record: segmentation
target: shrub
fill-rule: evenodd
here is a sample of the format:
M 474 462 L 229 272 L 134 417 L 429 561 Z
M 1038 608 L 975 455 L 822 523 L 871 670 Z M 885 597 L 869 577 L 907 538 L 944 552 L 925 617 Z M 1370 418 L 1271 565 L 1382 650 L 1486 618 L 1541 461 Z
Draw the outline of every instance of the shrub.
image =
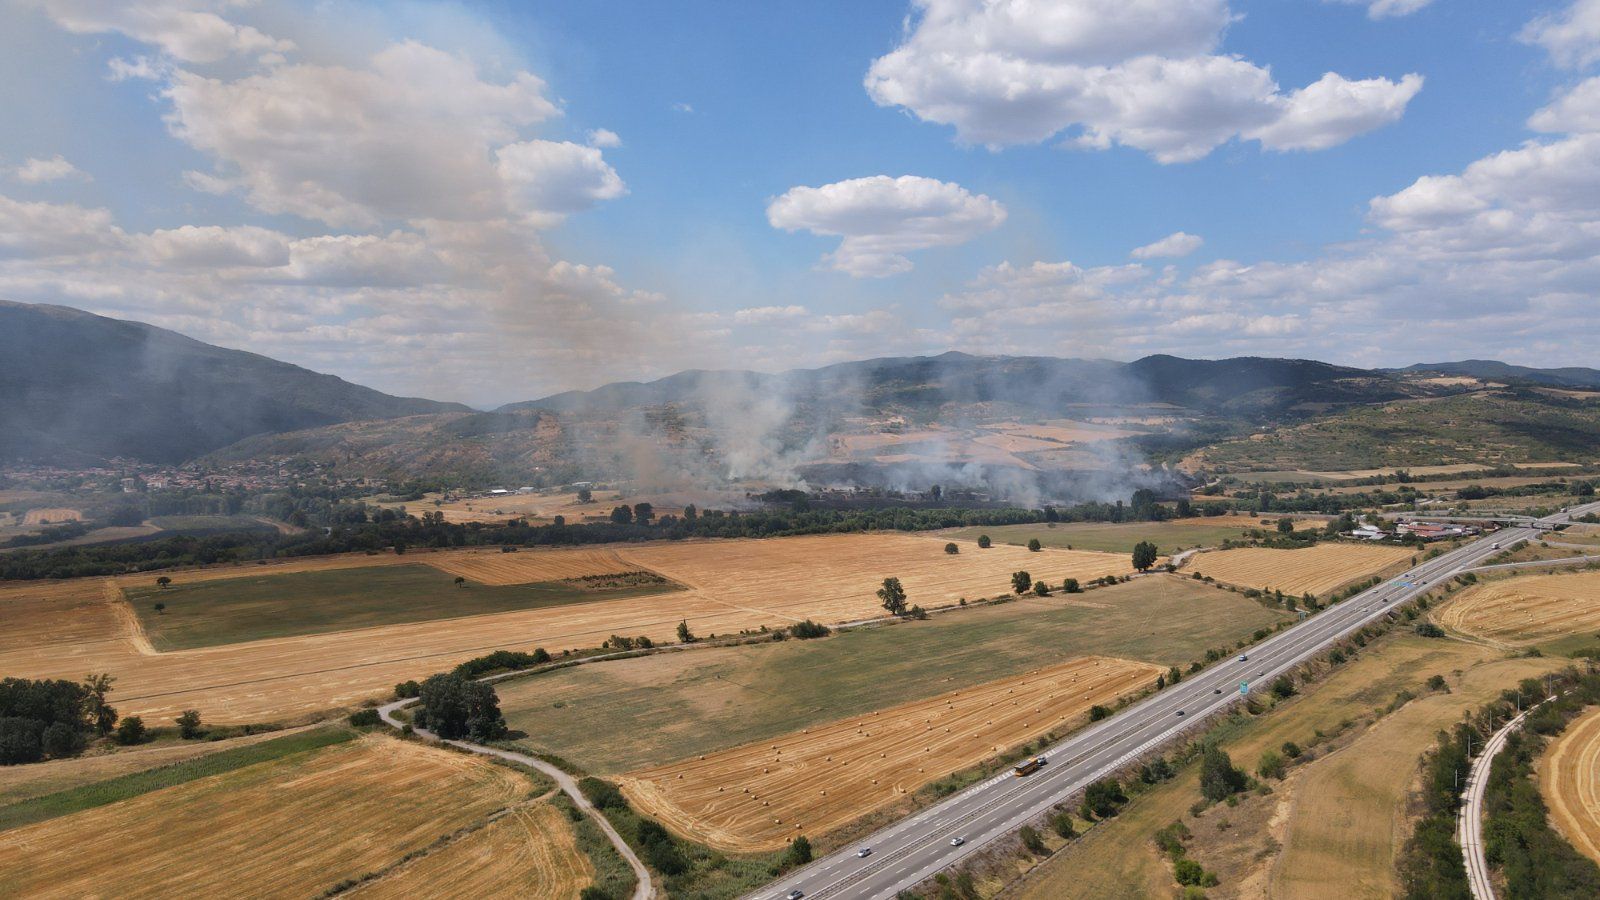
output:
M 1205 874 L 1203 868 L 1199 863 L 1187 858 L 1175 860 L 1174 867 L 1174 875 L 1180 885 L 1198 885 Z
M 1039 597 L 1049 596 L 1050 592 L 1049 586 L 1043 581 L 1036 581 L 1033 586 L 1033 592 Z
M 1282 779 L 1285 775 L 1286 766 L 1283 758 L 1278 752 L 1269 749 L 1262 753 L 1257 766 L 1257 774 L 1264 778 Z
M 140 716 L 129 716 L 124 718 L 119 723 L 115 735 L 115 739 L 118 744 L 129 746 L 141 743 L 146 739 L 146 729 Z
M 992 543 L 990 537 L 986 535 L 980 535 L 977 540 L 977 544 L 980 549 L 987 549 L 991 547 Z
M 397 683 L 394 689 L 394 696 L 398 699 L 410 699 L 420 696 L 420 685 L 415 679 Z
M 597 809 L 627 809 L 627 804 L 625 799 L 618 788 L 610 782 L 594 777 L 585 777 L 578 782 L 580 790 Z
M 1291 741 L 1286 741 L 1280 748 L 1284 756 L 1291 760 L 1299 758 L 1302 754 L 1302 749 L 1295 743 Z
M 1073 594 L 1083 592 L 1079 582 L 1076 578 L 1066 578 L 1063 585 L 1063 592 Z
M 1036 855 L 1041 855 L 1047 852 L 1047 848 L 1038 831 L 1031 826 L 1024 825 L 1019 832 L 1019 837 L 1024 847 Z
M 831 632 L 830 628 L 808 619 L 790 626 L 789 631 L 792 636 L 799 639 L 810 639 L 828 636 Z
M 944 549 L 946 553 L 952 555 L 959 554 L 959 547 L 955 542 L 950 542 L 945 545 Z
M 349 723 L 353 726 L 358 727 L 369 727 L 379 725 L 381 721 L 378 711 L 375 709 L 361 709 L 351 714 L 348 718 Z
M 1049 818 L 1050 826 L 1057 835 L 1065 839 L 1072 839 L 1075 835 L 1075 828 L 1071 814 L 1064 810 L 1056 813 Z
M 1202 796 L 1213 802 L 1222 800 L 1244 789 L 1246 785 L 1246 778 L 1243 772 L 1234 767 L 1227 753 L 1213 746 L 1206 748 L 1202 756 L 1200 783 Z
M 784 858 L 783 865 L 787 868 L 792 868 L 806 864 L 812 861 L 813 855 L 813 850 L 810 842 L 803 834 L 791 841 Z
M 1292 679 L 1289 675 L 1283 675 L 1272 681 L 1271 690 L 1272 695 L 1280 699 L 1284 699 L 1295 695 L 1297 692 Z
M 489 672 L 503 670 L 516 670 L 544 664 L 550 661 L 550 654 L 542 648 L 537 648 L 531 653 L 503 650 L 498 650 L 483 656 L 468 660 L 455 667 L 453 674 L 466 678 L 475 678 Z M 410 696 L 420 696 L 420 692 Z M 416 684 L 414 681 L 405 684 Z
M 174 720 L 180 730 L 180 736 L 186 740 L 198 738 L 203 734 L 201 716 L 197 710 L 186 710 Z
M 1415 633 L 1419 636 L 1427 638 L 1441 638 L 1445 636 L 1445 632 L 1440 627 L 1429 621 L 1419 622 L 1415 627 Z
M 1091 706 L 1089 713 L 1090 722 L 1100 721 L 1112 715 L 1112 710 L 1103 705 L 1098 704 Z

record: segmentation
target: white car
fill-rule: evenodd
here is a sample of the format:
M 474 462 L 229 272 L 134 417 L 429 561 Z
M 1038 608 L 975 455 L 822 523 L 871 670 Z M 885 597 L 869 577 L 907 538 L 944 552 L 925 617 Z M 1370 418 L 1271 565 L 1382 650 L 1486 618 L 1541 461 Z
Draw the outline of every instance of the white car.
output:
M 1246 654 L 1242 654 L 1238 656 L 1238 661 L 1243 662 L 1248 660 L 1248 656 Z
M 804 897 L 804 893 L 799 889 L 793 890 L 787 895 L 786 900 L 800 900 Z
M 872 849 L 869 847 L 862 847 L 857 851 L 856 856 L 859 858 L 864 858 L 868 856 L 872 853 Z
M 958 836 L 950 839 L 949 844 L 953 847 L 957 847 L 963 845 L 966 840 L 962 837 Z

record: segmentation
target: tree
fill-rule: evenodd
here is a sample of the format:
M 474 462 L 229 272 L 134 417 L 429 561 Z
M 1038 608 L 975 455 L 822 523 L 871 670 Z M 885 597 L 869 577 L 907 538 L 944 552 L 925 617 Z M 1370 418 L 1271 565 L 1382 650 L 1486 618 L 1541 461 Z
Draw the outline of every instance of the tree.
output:
M 498 698 L 492 686 L 484 682 L 474 681 L 453 673 L 433 675 L 420 685 L 420 708 L 417 715 L 418 723 L 446 739 L 470 738 L 479 741 L 493 740 L 505 736 L 507 726 L 498 705 Z
M 157 602 L 153 604 L 153 609 L 158 615 L 164 613 L 166 606 L 163 602 Z
M 41 759 L 43 754 L 42 737 L 45 726 L 41 720 L 21 717 L 0 717 L 0 765 L 11 765 L 35 762 Z
M 1060 838 L 1069 839 L 1075 836 L 1075 829 L 1071 814 L 1063 809 L 1051 816 L 1049 821 L 1052 829 Z
M 1274 680 L 1270 689 L 1272 695 L 1280 699 L 1285 699 L 1297 694 L 1292 677 L 1286 674 Z
M 1050 587 L 1042 580 L 1040 581 L 1036 581 L 1033 586 L 1033 592 L 1039 597 L 1049 596 L 1050 592 Z
M 623 525 L 630 524 L 633 520 L 634 515 L 632 509 L 627 505 L 619 505 L 613 509 L 610 515 L 611 523 Z
M 691 643 L 695 641 L 695 637 L 687 624 L 686 620 L 681 620 L 677 627 L 677 637 L 680 643 Z
M 952 555 L 959 554 L 959 547 L 955 542 L 950 542 L 946 544 L 944 549 L 946 553 Z
M 146 729 L 140 716 L 130 716 L 123 718 L 119 723 L 115 735 L 116 743 L 126 746 L 136 745 L 144 741 L 146 734 Z
M 698 516 L 698 511 L 696 506 L 692 503 L 686 505 L 683 510 L 683 519 L 689 522 L 693 522 L 697 520 Z
M 1121 805 L 1126 802 L 1127 798 L 1117 780 L 1112 777 L 1093 782 L 1085 789 L 1084 809 L 1091 814 L 1084 818 L 1115 816 Z
M 813 858 L 813 850 L 808 838 L 801 834 L 792 840 L 785 855 L 784 866 L 790 868 L 801 866 L 811 862 Z
M 85 677 L 83 684 L 85 692 L 84 712 L 87 722 L 99 735 L 104 736 L 110 733 L 117 721 L 118 715 L 114 708 L 109 705 L 107 698 L 115 681 L 114 677 L 107 673 L 95 674 L 91 673 Z
M 186 710 L 174 720 L 180 730 L 180 736 L 184 739 L 194 739 L 200 737 L 202 733 L 202 722 L 200 714 L 197 710 Z
M 1033 538 L 1028 541 L 1027 548 L 1030 552 L 1040 552 L 1042 549 L 1042 544 L 1037 538 Z
M 454 579 L 455 586 L 459 588 L 464 587 L 466 581 L 466 577 L 457 575 Z
M 1281 534 L 1291 534 L 1294 530 L 1293 520 L 1288 517 L 1281 517 L 1277 520 L 1276 529 Z
M 1227 753 L 1214 746 L 1206 747 L 1202 757 L 1200 779 L 1201 793 L 1207 800 L 1219 801 L 1244 789 L 1246 785 L 1246 778 L 1243 772 L 1234 767 Z
M 44 753 L 55 760 L 72 756 L 82 751 L 85 741 L 80 731 L 66 722 L 55 722 L 45 728 L 41 737 L 41 747 Z
M 1019 838 L 1025 848 L 1036 855 L 1041 855 L 1047 852 L 1047 847 L 1036 829 L 1025 825 L 1019 831 Z
M 1032 587 L 1033 580 L 1029 572 L 1023 570 L 1012 573 L 1011 584 L 1013 589 L 1013 593 L 1020 595 L 1028 591 Z
M 588 488 L 580 488 L 576 494 L 576 498 L 579 503 L 584 504 L 591 503 L 593 498 L 592 491 Z
M 172 579 L 168 576 L 163 575 L 158 577 L 156 580 L 158 587 L 164 589 L 172 583 Z
M 1299 745 L 1291 741 L 1286 741 L 1281 746 L 1281 750 L 1284 756 L 1291 760 L 1299 758 L 1303 752 Z
M 652 504 L 647 502 L 634 503 L 633 514 L 635 522 L 642 525 L 649 524 L 651 520 L 655 517 Z
M 893 615 L 899 616 L 905 613 L 907 606 L 907 595 L 898 578 L 892 577 L 884 579 L 882 587 L 876 592 L 882 603 L 882 607 Z
M 1153 543 L 1146 541 L 1141 541 L 1133 548 L 1132 559 L 1133 568 L 1141 572 L 1148 571 L 1155 563 L 1158 556 L 1158 548 Z
M 1077 578 L 1065 578 L 1063 585 L 1063 592 L 1071 594 L 1080 593 L 1082 589 Z
M 987 549 L 991 547 L 992 543 L 990 537 L 986 534 L 978 536 L 977 544 L 980 549 Z

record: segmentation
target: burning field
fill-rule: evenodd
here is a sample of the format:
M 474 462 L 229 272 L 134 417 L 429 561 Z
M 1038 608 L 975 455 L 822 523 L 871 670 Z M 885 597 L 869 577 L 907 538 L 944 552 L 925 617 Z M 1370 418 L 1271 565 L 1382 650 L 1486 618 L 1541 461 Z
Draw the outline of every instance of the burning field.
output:
M 1029 673 L 830 723 L 788 735 L 635 772 L 620 779 L 624 792 L 639 809 L 681 832 L 730 853 L 778 849 L 798 834 L 820 835 L 891 803 L 941 777 L 972 766 L 1012 746 L 1073 725 L 1095 704 L 1106 704 L 1153 684 L 1161 669 L 1152 664 L 1116 658 L 1086 657 Z

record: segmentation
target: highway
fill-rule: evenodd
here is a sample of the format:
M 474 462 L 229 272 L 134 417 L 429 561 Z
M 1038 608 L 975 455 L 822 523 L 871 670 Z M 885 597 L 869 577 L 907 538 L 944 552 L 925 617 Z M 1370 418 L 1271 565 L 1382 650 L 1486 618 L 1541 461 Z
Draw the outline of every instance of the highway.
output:
M 1248 649 L 1246 662 L 1231 656 L 1043 751 L 1049 763 L 1036 774 L 1018 778 L 1007 770 L 785 876 L 746 897 L 783 898 L 798 889 L 807 898 L 890 898 L 1007 836 L 1097 780 L 1188 733 L 1200 731 L 1205 721 L 1244 699 L 1241 691 L 1262 692 L 1277 675 L 1291 670 L 1339 640 L 1453 576 L 1481 564 L 1483 560 L 1539 533 L 1530 526 L 1516 525 L 1428 560 L 1388 581 L 1322 611 Z M 1594 502 L 1540 521 L 1556 525 L 1600 508 Z M 871 847 L 868 857 L 856 856 L 861 847 Z

